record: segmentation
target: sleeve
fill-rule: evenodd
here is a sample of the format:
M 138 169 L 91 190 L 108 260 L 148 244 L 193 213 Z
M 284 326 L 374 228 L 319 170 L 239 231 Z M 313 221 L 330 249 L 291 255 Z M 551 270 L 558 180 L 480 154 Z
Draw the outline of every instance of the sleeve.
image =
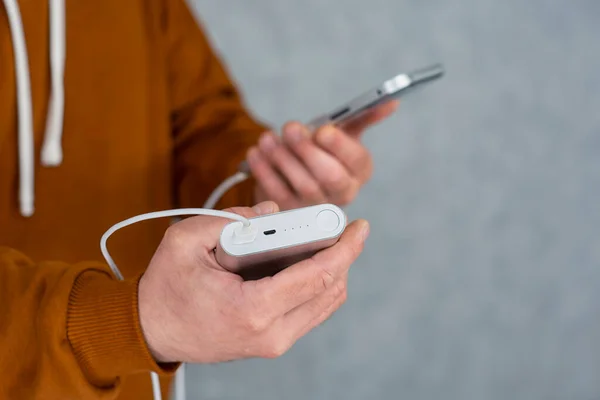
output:
M 165 20 L 166 27 L 171 117 L 175 146 L 174 154 L 175 188 L 179 207 L 200 207 L 219 183 L 236 172 L 240 162 L 244 160 L 247 150 L 258 141 L 259 135 L 268 128 L 253 118 L 244 106 L 242 98 L 198 22 L 194 17 L 184 0 L 168 0 Z M 254 182 L 250 179 L 229 191 L 218 205 L 219 208 L 237 205 L 249 206 L 253 203 Z
M 138 279 L 122 282 L 112 279 L 106 267 L 92 263 L 68 264 L 57 262 L 36 263 L 14 249 L 0 247 L 0 365 L 0 398 L 52 398 L 59 393 L 61 398 L 87 398 L 114 399 L 120 388 L 121 377 L 141 371 L 155 371 L 165 375 L 173 373 L 178 365 L 157 365 L 147 348 L 138 318 L 137 292 Z

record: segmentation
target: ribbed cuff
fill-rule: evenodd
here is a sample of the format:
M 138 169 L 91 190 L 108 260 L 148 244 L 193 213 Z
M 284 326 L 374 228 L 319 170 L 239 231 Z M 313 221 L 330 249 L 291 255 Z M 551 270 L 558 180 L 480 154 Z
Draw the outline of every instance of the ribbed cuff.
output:
M 116 281 L 100 271 L 85 271 L 76 279 L 70 296 L 67 320 L 67 335 L 77 360 L 90 382 L 97 386 L 103 387 L 115 385 L 121 376 L 143 371 L 152 371 L 162 374 L 172 374 L 180 364 L 157 364 L 148 349 L 139 323 L 138 304 L 138 289 L 139 279 L 124 281 Z

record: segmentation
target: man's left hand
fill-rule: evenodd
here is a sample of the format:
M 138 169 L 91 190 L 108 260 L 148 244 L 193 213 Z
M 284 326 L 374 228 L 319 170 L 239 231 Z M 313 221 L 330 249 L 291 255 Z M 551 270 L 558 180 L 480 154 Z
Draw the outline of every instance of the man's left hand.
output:
M 363 132 L 373 125 L 390 116 L 397 108 L 399 102 L 393 101 L 382 105 L 339 127 L 328 125 L 320 128 L 315 132 L 310 132 L 306 126 L 296 122 L 285 124 L 281 138 L 268 131 L 261 138 L 258 146 L 250 149 L 247 156 L 248 163 L 257 182 L 255 197 L 256 202 L 268 200 L 274 201 L 283 209 L 290 209 L 327 202 L 343 206 L 353 202 L 361 187 L 371 178 L 373 166 L 371 154 L 360 141 Z

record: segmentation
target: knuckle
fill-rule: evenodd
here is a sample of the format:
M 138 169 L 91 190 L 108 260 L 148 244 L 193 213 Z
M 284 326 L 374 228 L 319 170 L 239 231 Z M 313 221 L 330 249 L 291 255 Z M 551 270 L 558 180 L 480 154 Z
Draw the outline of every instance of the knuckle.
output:
M 340 305 L 344 304 L 347 300 L 348 296 L 348 294 L 347 290 L 344 290 L 339 297 L 339 303 Z
M 251 333 L 259 333 L 263 331 L 267 328 L 269 323 L 268 319 L 261 315 L 257 313 L 248 313 L 244 319 L 244 325 L 246 330 Z
M 320 287 L 324 290 L 326 290 L 334 285 L 335 281 L 335 276 L 326 268 L 321 268 L 320 274 L 320 278 L 319 280 L 322 286 Z
M 164 240 L 169 243 L 177 245 L 185 242 L 187 236 L 184 229 L 182 228 L 180 224 L 174 224 L 167 228 L 164 235 Z
M 346 291 L 346 282 L 343 280 L 339 280 L 335 285 L 334 298 L 336 298 L 342 296 Z
M 278 358 L 284 355 L 288 351 L 291 346 L 286 340 L 278 339 L 271 339 L 264 348 L 262 354 L 264 358 L 273 359 Z

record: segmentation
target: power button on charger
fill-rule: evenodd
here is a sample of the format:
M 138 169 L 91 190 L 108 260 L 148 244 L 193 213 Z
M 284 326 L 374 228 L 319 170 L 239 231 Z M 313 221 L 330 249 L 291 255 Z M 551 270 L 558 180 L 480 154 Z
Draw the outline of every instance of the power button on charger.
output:
M 318 213 L 317 218 L 317 224 L 320 229 L 328 232 L 336 230 L 340 224 L 340 220 L 338 215 L 334 211 L 330 210 L 323 210 Z

